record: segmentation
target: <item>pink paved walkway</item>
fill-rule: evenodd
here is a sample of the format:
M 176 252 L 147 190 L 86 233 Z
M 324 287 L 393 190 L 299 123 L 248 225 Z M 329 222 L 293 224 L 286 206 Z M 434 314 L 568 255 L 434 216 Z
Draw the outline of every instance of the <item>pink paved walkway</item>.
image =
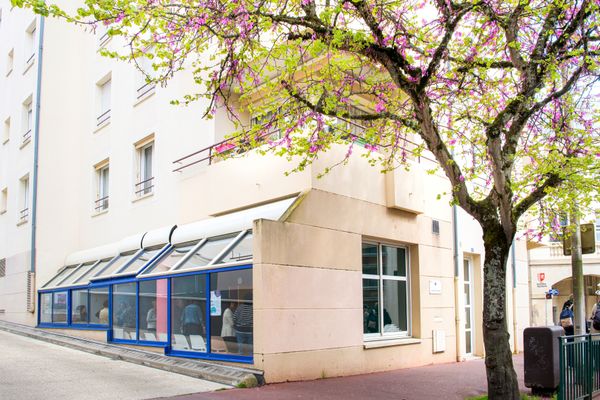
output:
M 465 362 L 437 365 L 379 373 L 339 378 L 332 378 L 314 381 L 274 384 L 252 389 L 235 389 L 223 391 L 193 394 L 173 397 L 169 400 L 284 400 L 289 399 L 314 400 L 352 400 L 356 399 L 383 400 L 415 400 L 430 399 L 459 400 L 486 393 L 486 383 L 484 361 L 479 359 Z M 513 357 L 522 392 L 530 392 L 523 385 L 523 355 Z

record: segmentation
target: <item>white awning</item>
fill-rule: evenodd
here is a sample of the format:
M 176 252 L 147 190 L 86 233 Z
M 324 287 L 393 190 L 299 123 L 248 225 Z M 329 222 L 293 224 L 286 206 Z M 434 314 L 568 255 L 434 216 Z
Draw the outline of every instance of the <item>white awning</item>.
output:
M 171 236 L 173 232 L 177 227 L 177 225 L 171 225 L 150 231 L 149 231 L 144 235 L 141 244 L 142 248 L 147 248 L 152 247 L 158 245 L 163 245 L 169 243 Z
M 145 234 L 143 231 L 142 233 L 138 233 L 127 237 L 123 239 L 119 242 L 118 249 L 118 254 L 123 253 L 131 251 L 136 251 L 142 248 L 142 240 Z
M 260 219 L 279 220 L 288 209 L 295 201 L 296 197 L 287 199 L 255 207 L 233 213 L 211 218 L 180 226 L 173 233 L 171 239 L 171 243 L 175 245 L 204 238 L 218 236 L 230 233 L 233 233 L 252 228 L 253 221 Z
M 100 246 L 93 248 L 80 251 L 73 253 L 66 257 L 65 261 L 65 265 L 75 265 L 88 262 L 94 262 L 99 260 L 113 257 L 119 253 L 119 248 L 118 243 L 114 243 L 106 245 Z

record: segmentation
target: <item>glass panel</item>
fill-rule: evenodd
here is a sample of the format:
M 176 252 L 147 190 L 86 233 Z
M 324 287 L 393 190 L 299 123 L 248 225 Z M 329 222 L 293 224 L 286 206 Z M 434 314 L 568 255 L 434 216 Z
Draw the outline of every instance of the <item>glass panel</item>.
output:
M 125 284 L 118 284 L 113 286 L 113 314 L 112 318 L 113 322 L 113 338 L 117 339 L 136 340 L 136 283 L 127 283 Z
M 378 245 L 372 244 L 362 243 L 362 256 L 363 274 L 378 275 L 378 260 L 377 255 L 378 249 Z
M 470 274 L 469 261 L 465 259 L 463 262 L 464 274 L 463 280 L 466 281 L 470 281 Z
M 109 259 L 101 261 L 100 262 L 91 268 L 89 269 L 72 282 L 74 284 L 87 283 L 89 280 L 89 278 L 94 276 L 98 273 L 104 268 L 106 267 L 106 265 L 113 259 Z
M 88 324 L 88 289 L 83 290 L 76 290 L 72 291 L 71 308 L 71 322 L 74 324 Z
M 153 250 L 146 250 L 139 256 L 129 265 L 122 271 L 119 272 L 119 274 L 124 273 L 135 273 L 138 271 L 158 254 L 163 248 L 158 248 Z
M 470 329 L 471 327 L 471 314 L 470 307 L 466 307 L 465 310 L 465 329 Z
M 236 235 L 228 235 L 227 237 L 213 238 L 210 239 L 195 252 L 184 264 L 177 268 L 177 270 L 189 269 L 192 268 L 205 266 L 217 256 L 231 241 Z
M 52 323 L 52 293 L 41 293 L 40 308 L 40 323 Z
M 113 263 L 104 271 L 99 270 L 97 274 L 94 275 L 94 277 L 100 276 L 105 277 L 110 275 L 116 272 L 132 259 L 136 256 L 137 252 L 135 252 L 130 254 L 126 255 L 119 256 L 117 260 Z
M 405 281 L 383 280 L 383 294 L 384 332 L 393 332 L 408 331 L 408 326 L 407 292 L 406 282 Z
M 210 295 L 211 335 L 211 353 L 217 353 L 253 355 L 253 302 L 252 269 L 244 269 L 243 270 L 225 271 L 211 274 Z
M 90 322 L 92 324 L 98 324 L 107 325 L 109 321 L 109 291 L 108 287 L 104 287 L 100 288 L 93 288 L 89 289 L 90 298 L 89 296 Z
M 95 263 L 94 263 L 82 265 L 70 276 L 67 279 L 60 283 L 60 286 L 64 286 L 71 285 L 76 281 L 84 274 L 88 273 Z
M 194 275 L 190 276 L 172 278 L 171 298 L 172 310 L 171 308 L 172 349 L 201 352 L 206 352 L 206 339 L 204 319 L 206 307 L 206 279 L 205 275 Z
M 59 273 L 47 283 L 42 287 L 50 287 L 54 286 L 63 279 L 74 270 L 77 266 L 69 266 L 63 270 Z
M 52 322 L 57 323 L 67 323 L 67 293 L 69 293 L 65 291 L 63 292 L 53 292 L 53 303 L 52 318 Z
M 167 342 L 167 299 L 168 279 L 159 279 L 161 280 L 143 281 L 139 283 L 139 310 L 138 321 L 140 340 L 149 341 L 158 341 Z
M 470 331 L 467 331 L 465 337 L 465 342 L 466 348 L 465 346 L 465 351 L 467 354 L 471 354 L 472 352 L 472 335 Z
M 142 275 L 153 273 L 166 272 L 184 257 L 197 243 L 185 246 L 177 247 L 166 253 L 151 267 L 145 270 Z
M 236 245 L 227 253 L 224 256 L 218 263 L 225 263 L 241 261 L 247 260 L 251 260 L 253 255 L 253 238 L 252 233 L 247 233 L 237 245 Z
M 404 248 L 391 247 L 387 246 L 382 246 L 382 262 L 383 270 L 382 274 L 390 276 L 397 276 L 406 277 L 406 252 Z
M 371 279 L 363 279 L 363 333 L 380 333 L 379 312 L 379 281 Z
M 471 304 L 470 291 L 470 284 L 466 283 L 465 282 L 464 286 L 465 305 L 467 305 L 467 306 Z

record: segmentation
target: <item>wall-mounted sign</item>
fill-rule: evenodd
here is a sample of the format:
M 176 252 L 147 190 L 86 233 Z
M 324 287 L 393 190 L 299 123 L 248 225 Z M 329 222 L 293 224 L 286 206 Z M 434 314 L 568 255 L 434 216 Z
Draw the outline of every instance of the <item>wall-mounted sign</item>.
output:
M 541 272 L 543 273 L 539 273 L 537 274 L 538 280 L 539 282 L 543 282 L 545 279 L 545 273 Z
M 430 280 L 429 283 L 429 293 L 432 294 L 441 294 L 442 290 L 442 285 L 440 280 Z

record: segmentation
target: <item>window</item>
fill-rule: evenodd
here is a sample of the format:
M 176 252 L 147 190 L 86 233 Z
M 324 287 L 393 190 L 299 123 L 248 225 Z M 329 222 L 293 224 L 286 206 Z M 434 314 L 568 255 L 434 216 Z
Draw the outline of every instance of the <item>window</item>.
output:
M 24 50 L 25 62 L 25 68 L 28 69 L 33 63 L 35 59 L 36 33 L 36 21 L 33 21 L 30 26 L 26 30 L 26 34 Z
M 171 297 L 171 322 L 172 336 L 171 341 L 173 350 L 178 350 L 198 352 L 206 352 L 206 333 L 205 329 L 206 319 L 206 275 L 191 275 L 193 276 L 176 277 L 172 278 Z
M 7 76 L 12 72 L 14 64 L 14 49 L 11 49 L 8 54 L 7 61 L 6 74 Z
M 94 208 L 97 213 L 108 209 L 109 203 L 109 161 L 105 160 L 95 166 L 96 176 L 96 197 L 94 205 Z
M 366 338 L 375 338 L 379 337 L 409 334 L 409 293 L 407 252 L 406 248 L 373 243 L 363 243 L 362 248 L 363 278 L 363 332 Z
M 20 179 L 20 209 L 19 213 L 18 224 L 24 223 L 28 221 L 29 213 L 29 177 L 28 175 Z
M 168 337 L 167 330 L 167 303 L 168 279 L 161 279 L 159 280 L 143 281 L 139 282 L 139 310 L 138 321 L 140 340 L 156 342 L 167 342 Z
M 154 135 L 151 135 L 150 137 L 136 144 L 136 151 L 137 169 L 136 182 L 134 186 L 135 196 L 140 197 L 147 195 L 153 192 L 154 184 L 153 168 L 154 140 L 153 141 Z
M 218 256 L 222 253 L 237 235 L 238 234 L 230 235 L 210 238 L 191 255 L 187 258 L 185 262 L 177 267 L 177 271 L 207 266 Z
M 93 288 L 89 289 L 89 320 L 90 324 L 108 325 L 109 319 L 109 291 L 108 287 L 102 287 L 100 288 Z
M 11 124 L 10 117 L 9 117 L 4 121 L 2 139 L 2 143 L 5 144 L 9 141 L 10 135 L 10 130 Z
M 142 275 L 147 275 L 147 274 L 164 272 L 168 271 L 180 261 L 196 246 L 198 242 L 192 242 L 194 243 L 180 245 L 167 252 L 154 262 L 152 266 L 146 269 L 145 270 Z
M 210 318 L 211 352 L 217 352 L 249 356 L 253 355 L 253 300 L 252 269 L 243 269 L 239 270 L 210 273 Z
M 42 287 L 44 288 L 48 288 L 52 287 L 59 286 L 61 282 L 71 275 L 79 265 L 72 265 L 66 267 L 59 272 L 49 281 Z
M 81 290 L 72 290 L 71 307 L 71 322 L 74 324 L 88 324 L 88 311 L 89 307 L 88 302 L 88 289 L 83 289 Z
M 110 74 L 97 83 L 98 92 L 97 101 L 97 113 L 96 126 L 99 127 L 109 122 L 111 115 L 111 87 L 112 83 L 111 76 Z
M 67 298 L 68 291 L 63 292 L 54 292 L 52 302 L 52 323 L 67 323 Z
M 40 296 L 40 323 L 52 323 L 52 297 L 53 297 L 52 293 L 41 293 Z
M 117 273 L 121 274 L 135 274 L 139 273 L 141 269 L 154 259 L 166 246 L 158 246 L 146 249 L 145 249 L 136 257 L 124 268 Z
M 23 127 L 23 132 L 22 143 L 24 144 L 28 143 L 31 139 L 31 135 L 33 127 L 33 112 L 32 97 L 31 95 L 23 102 L 23 115 L 22 119 Z
M 9 189 L 5 188 L 0 192 L 0 214 L 4 214 L 7 210 L 8 200 L 8 190 Z
M 136 283 L 132 282 L 133 283 L 119 284 L 113 285 L 113 313 L 112 317 L 113 325 L 113 339 L 133 340 L 137 340 L 136 327 Z
M 116 273 L 121 269 L 127 265 L 135 258 L 142 253 L 139 251 L 131 251 L 118 256 L 115 260 L 108 265 L 104 265 L 105 268 L 100 269 L 90 276 L 90 278 L 100 278 L 100 277 L 104 278 L 114 273 Z

